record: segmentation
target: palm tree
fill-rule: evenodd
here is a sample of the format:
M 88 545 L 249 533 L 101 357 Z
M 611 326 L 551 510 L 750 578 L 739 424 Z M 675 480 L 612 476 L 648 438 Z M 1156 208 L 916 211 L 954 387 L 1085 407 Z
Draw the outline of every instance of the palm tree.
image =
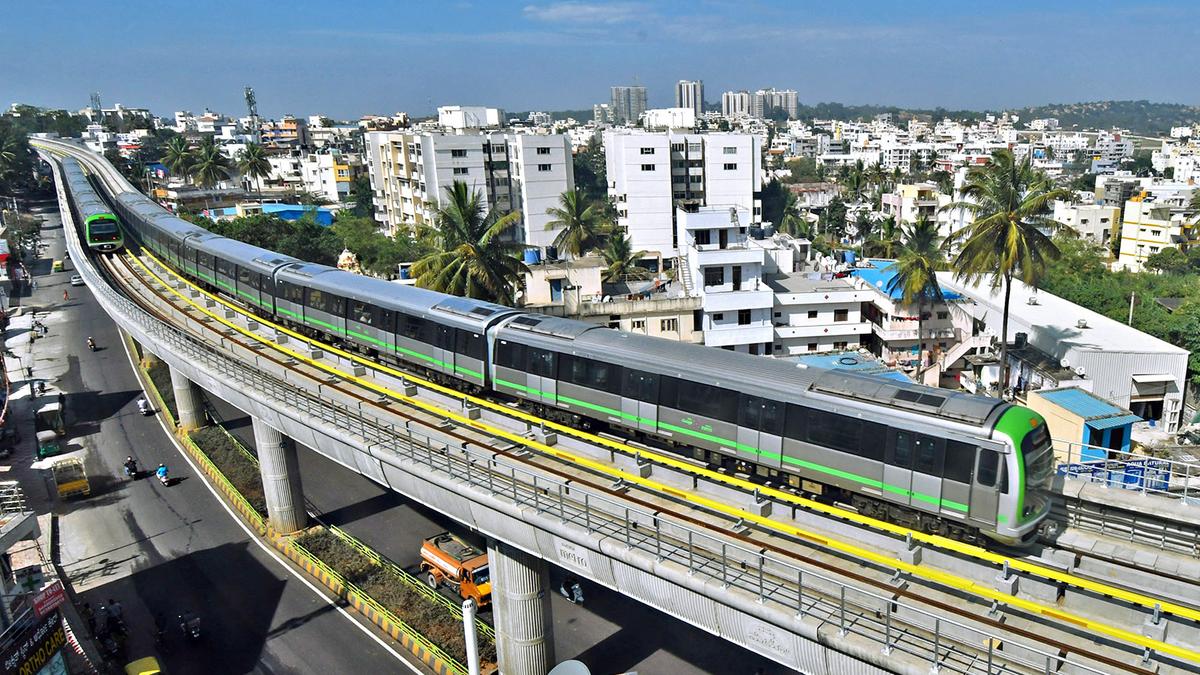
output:
M 900 290 L 902 303 L 910 306 L 916 302 L 918 317 L 918 362 L 917 371 L 918 379 L 923 369 L 920 358 L 923 353 L 923 328 L 924 306 L 927 300 L 934 304 L 944 299 L 936 277 L 936 270 L 944 261 L 937 224 L 922 217 L 905 231 L 898 259 L 888 267 L 896 273 L 886 286 L 889 294 Z
M 845 179 L 845 185 L 847 196 L 852 202 L 857 202 L 865 191 L 867 186 L 867 180 L 862 161 L 858 160 L 853 167 L 849 171 Z
M 785 199 L 779 226 L 779 231 L 784 232 L 793 236 L 808 237 L 808 225 L 801 214 L 799 208 L 799 200 L 795 193 L 789 190 Z
M 480 192 L 471 190 L 463 181 L 455 181 L 448 190 L 445 205 L 438 210 L 436 217 L 440 231 L 438 250 L 423 257 L 413 264 L 411 270 L 418 286 L 446 293 L 480 299 L 512 304 L 516 289 L 523 281 L 523 275 L 529 270 L 518 257 L 524 251 L 524 245 L 506 235 L 519 224 L 521 216 L 519 210 L 502 215 L 494 209 L 485 213 L 486 207 Z
M 171 138 L 163 147 L 164 153 L 162 162 L 171 172 L 184 178 L 186 182 L 190 177 L 190 173 L 195 157 L 186 138 L 180 135 Z
M 559 195 L 559 206 L 547 208 L 545 214 L 553 217 L 546 225 L 547 230 L 562 228 L 554 240 L 554 245 L 558 250 L 575 258 L 579 258 L 603 245 L 603 240 L 609 229 L 596 205 L 588 201 L 579 188 L 571 191 L 565 191 Z
M 196 181 L 202 187 L 211 188 L 230 177 L 231 163 L 229 159 L 210 137 L 201 142 L 196 151 L 194 164 L 191 169 Z
M 236 165 L 239 172 L 255 181 L 256 190 L 261 201 L 261 179 L 270 175 L 271 167 L 264 148 L 261 144 L 253 143 L 248 143 L 238 154 Z
M 895 217 L 889 215 L 879 222 L 877 230 L 871 238 L 863 244 L 863 250 L 864 256 L 878 255 L 889 259 L 894 257 L 902 242 L 902 228 L 897 225 Z
M 974 215 L 973 223 L 951 234 L 947 241 L 961 244 L 953 265 L 956 277 L 975 283 L 987 277 L 993 288 L 1004 286 L 1000 363 L 1001 367 L 1000 385 L 1002 390 L 1008 383 L 1007 334 L 1012 283 L 1015 278 L 1035 288 L 1044 275 L 1048 262 L 1059 257 L 1059 251 L 1050 236 L 1065 226 L 1049 217 L 1053 200 L 1069 198 L 1072 190 L 1054 187 L 1053 181 L 1042 172 L 1032 167 L 1030 157 L 1018 162 L 1010 149 L 993 152 L 990 164 L 971 168 L 961 190 L 964 200 L 946 205 L 943 210 L 962 208 Z
M 614 283 L 630 280 L 648 280 L 654 276 L 651 271 L 636 264 L 640 259 L 646 255 L 645 251 L 632 251 L 632 245 L 626 232 L 618 231 L 610 235 L 602 254 L 607 264 L 602 273 L 603 282 Z

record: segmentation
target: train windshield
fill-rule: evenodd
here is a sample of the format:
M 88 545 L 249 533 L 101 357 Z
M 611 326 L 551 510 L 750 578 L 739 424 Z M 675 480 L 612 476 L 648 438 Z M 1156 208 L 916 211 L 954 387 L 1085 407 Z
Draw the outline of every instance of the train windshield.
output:
M 1021 443 L 1021 450 L 1027 487 L 1034 488 L 1049 489 L 1054 472 L 1054 455 L 1047 425 L 1043 422 L 1026 434 Z
M 90 240 L 99 241 L 113 241 L 119 239 L 119 229 L 115 220 L 109 219 L 98 219 L 92 221 L 88 227 Z

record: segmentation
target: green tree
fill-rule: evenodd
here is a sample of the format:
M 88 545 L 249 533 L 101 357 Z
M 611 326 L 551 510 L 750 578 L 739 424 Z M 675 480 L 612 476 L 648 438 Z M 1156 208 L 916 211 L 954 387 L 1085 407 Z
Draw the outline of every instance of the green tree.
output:
M 20 128 L 4 119 L 0 119 L 0 193 L 7 194 L 12 194 L 17 188 L 29 186 L 32 182 L 32 154 L 26 135 Z
M 370 182 L 369 176 L 365 174 L 360 174 L 354 178 L 351 187 L 350 194 L 354 205 L 350 210 L 352 214 L 357 217 L 372 217 L 374 212 L 373 203 L 373 191 Z
M 889 293 L 900 292 L 903 303 L 910 306 L 916 303 L 918 316 L 918 354 L 919 360 L 917 371 L 918 378 L 924 369 L 919 359 L 924 352 L 924 336 L 923 327 L 925 302 L 933 304 L 943 301 L 942 291 L 937 281 L 936 270 L 944 264 L 944 257 L 936 223 L 922 218 L 905 230 L 899 256 L 893 266 L 895 274 L 886 286 Z
M 623 232 L 614 232 L 608 239 L 602 254 L 607 265 L 602 274 L 603 281 L 607 283 L 616 283 L 631 280 L 647 280 L 654 276 L 651 271 L 636 264 L 646 255 L 645 251 L 632 251 L 632 246 L 627 234 Z
M 843 185 L 847 198 L 854 202 L 859 201 L 868 188 L 868 182 L 867 175 L 861 160 L 858 160 L 853 167 L 850 168 L 843 181 Z
M 944 209 L 964 209 L 974 215 L 974 223 L 951 234 L 951 240 L 961 246 L 953 265 L 956 277 L 975 282 L 988 278 L 993 287 L 1004 287 L 1001 339 L 1001 387 L 1008 384 L 1007 337 L 1012 282 L 1016 278 L 1036 288 L 1045 275 L 1048 262 L 1059 256 L 1059 250 L 1044 231 L 1055 232 L 1065 227 L 1049 216 L 1053 200 L 1069 198 L 1070 189 L 1055 188 L 1052 180 L 1042 172 L 1033 168 L 1028 157 L 1018 163 L 1011 150 L 1004 149 L 993 152 L 990 163 L 969 169 L 962 191 L 964 201 L 948 204 Z
M 818 182 L 823 180 L 822 172 L 815 158 L 807 157 L 803 157 L 789 160 L 786 165 L 791 174 L 783 179 L 785 183 L 807 183 Z
M 231 171 L 231 163 L 229 159 L 211 137 L 205 137 L 197 147 L 195 155 L 195 162 L 192 168 L 192 172 L 198 185 L 207 188 L 215 187 L 220 182 L 229 178 Z
M 469 188 L 465 182 L 455 181 L 448 190 L 445 205 L 440 208 L 436 218 L 440 232 L 439 249 L 423 257 L 411 267 L 418 286 L 461 296 L 512 304 L 516 290 L 523 282 L 523 276 L 528 270 L 518 257 L 525 248 L 510 235 L 521 219 L 518 210 L 501 216 L 497 210 L 488 211 L 480 193 Z
M 1144 268 L 1154 271 L 1167 274 L 1182 274 L 1190 269 L 1188 256 L 1177 248 L 1167 247 L 1147 257 L 1144 263 Z
M 582 191 L 578 189 L 562 192 L 559 197 L 559 206 L 547 208 L 546 215 L 553 217 L 546 224 L 546 230 L 562 228 L 554 240 L 554 246 L 561 252 L 576 258 L 580 258 L 603 245 L 604 238 L 612 228 L 604 221 L 602 215 L 595 205 L 588 202 Z
M 778 230 L 793 236 L 808 238 L 810 235 L 808 223 L 803 217 L 799 209 L 799 198 L 792 192 L 788 190 L 782 210 Z
M 186 181 L 191 179 L 191 170 L 195 162 L 195 156 L 186 138 L 180 134 L 168 140 L 163 147 L 163 156 L 161 161 L 172 173 L 181 177 Z
M 254 181 L 256 190 L 261 200 L 261 179 L 271 175 L 271 166 L 263 146 L 256 143 L 247 143 L 243 149 L 239 151 L 236 162 L 236 167 L 240 173 Z
M 879 221 L 874 236 L 863 243 L 863 255 L 868 257 L 877 256 L 890 259 L 896 256 L 896 252 L 901 248 L 903 234 L 902 228 L 898 226 L 894 216 L 890 215 Z
M 573 155 L 574 180 L 577 189 L 583 192 L 589 202 L 607 202 L 607 194 L 606 161 L 603 147 L 599 137 L 593 136 L 581 150 Z
M 821 228 L 835 243 L 840 241 L 845 235 L 847 226 L 847 214 L 848 210 L 844 201 L 839 197 L 834 197 L 821 214 L 819 223 Z

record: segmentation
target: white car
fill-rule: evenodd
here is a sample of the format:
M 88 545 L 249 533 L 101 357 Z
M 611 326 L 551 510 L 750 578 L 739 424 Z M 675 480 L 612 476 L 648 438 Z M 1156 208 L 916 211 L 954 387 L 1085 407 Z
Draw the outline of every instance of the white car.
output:
M 71 276 L 69 281 L 71 286 L 83 286 L 85 283 L 81 275 L 76 274 Z

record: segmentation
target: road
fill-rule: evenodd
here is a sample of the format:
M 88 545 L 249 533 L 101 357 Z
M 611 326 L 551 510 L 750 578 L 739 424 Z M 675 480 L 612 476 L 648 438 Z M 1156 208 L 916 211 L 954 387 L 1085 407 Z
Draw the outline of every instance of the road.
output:
M 186 641 L 174 623 L 163 658 L 166 671 L 174 673 L 235 673 L 410 672 L 385 647 L 302 582 L 252 540 L 188 466 L 155 417 L 139 416 L 134 403 L 141 391 L 115 327 L 84 288 L 68 288 L 69 270 L 51 275 L 49 257 L 62 257 L 62 230 L 56 214 L 48 220 L 44 236 L 50 246 L 43 259 L 31 267 L 39 288 L 26 301 L 52 311 L 45 320 L 51 335 L 38 341 L 35 353 L 38 372 L 64 391 L 71 442 L 88 447 L 92 497 L 59 506 L 61 563 L 81 601 L 96 607 L 114 598 L 122 604 L 130 634 L 127 655 L 134 659 L 153 652 L 154 617 L 191 609 L 202 617 L 203 638 L 193 643 Z M 165 461 L 182 481 L 168 489 L 152 479 L 124 479 L 121 462 L 132 453 L 145 468 Z M 92 353 L 84 348 L 88 334 L 94 336 L 101 349 Z M 70 290 L 71 300 L 63 302 L 63 289 Z
M 604 587 L 584 582 L 585 603 L 578 607 L 556 593 L 551 596 L 556 659 L 579 659 L 597 675 L 636 671 L 639 675 L 658 674 L 719 673 L 723 674 L 788 673 L 782 666 Z M 448 529 L 462 531 L 462 526 L 446 516 L 413 502 L 328 459 L 309 448 L 301 447 L 298 455 L 305 495 L 311 511 L 319 514 L 322 521 L 342 528 L 410 571 L 415 571 L 422 538 Z M 222 424 L 248 448 L 254 448 L 251 421 L 243 412 L 210 395 L 209 402 Z M 564 571 L 551 565 L 551 586 L 556 589 Z

